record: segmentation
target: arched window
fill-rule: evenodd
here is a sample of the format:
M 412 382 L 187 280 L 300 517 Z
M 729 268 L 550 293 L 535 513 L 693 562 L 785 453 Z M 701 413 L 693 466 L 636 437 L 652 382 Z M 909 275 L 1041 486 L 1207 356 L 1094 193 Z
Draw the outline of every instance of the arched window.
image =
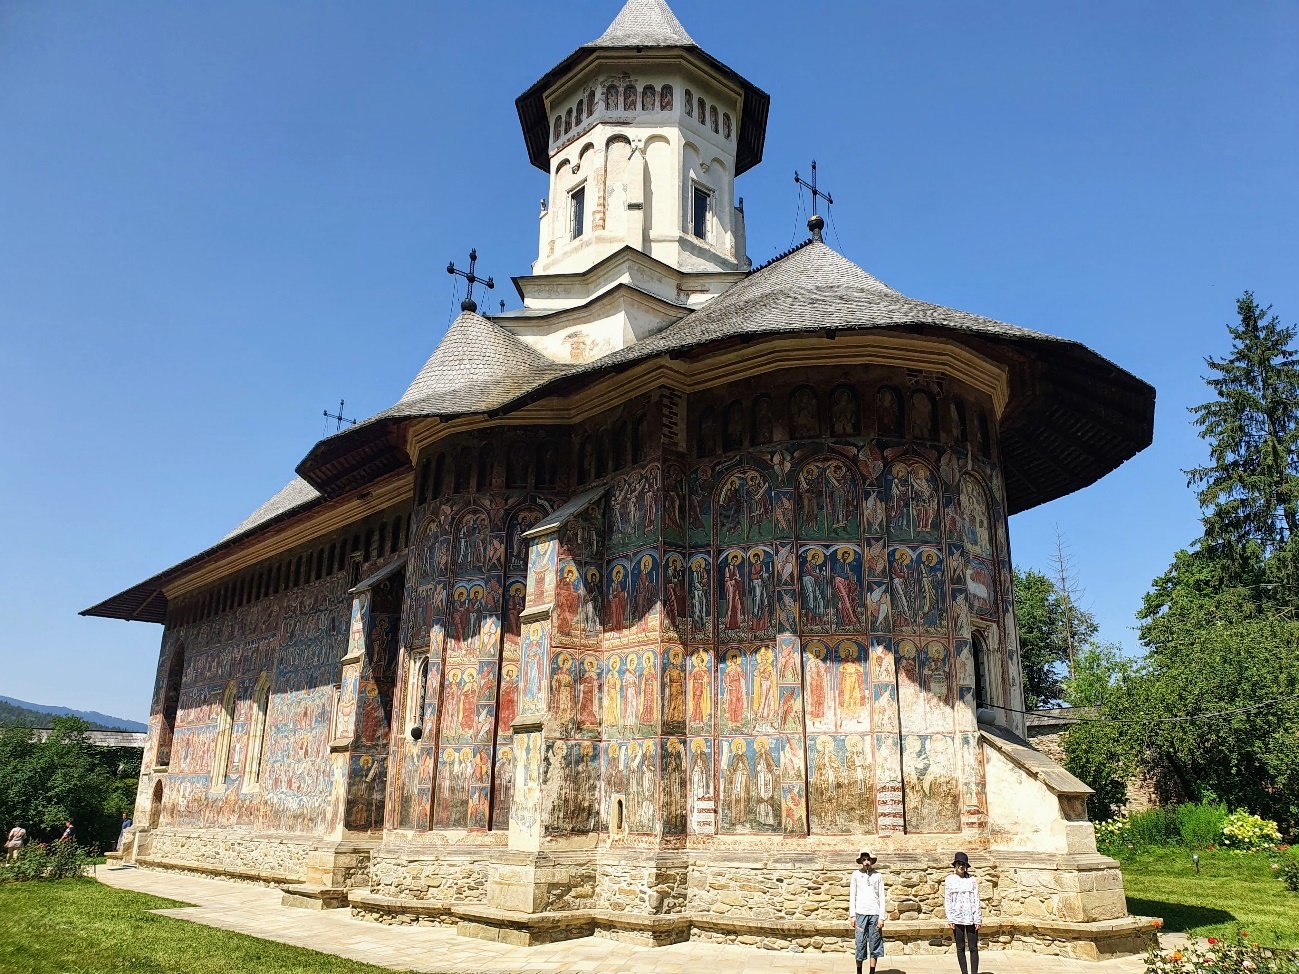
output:
M 656 88 L 652 85 L 647 83 L 642 90 L 641 99 L 641 111 L 651 111 L 655 110 L 656 104 Z
M 294 566 L 293 587 L 298 587 L 302 581 L 302 557 L 300 554 L 295 561 Z
M 592 437 L 588 436 L 582 440 L 579 448 L 578 459 L 578 484 L 586 484 L 595 478 L 595 471 L 594 445 Z
M 494 458 L 492 444 L 485 443 L 480 447 L 478 465 L 477 488 L 480 493 L 491 489 L 494 470 Z
M 586 115 L 588 118 L 594 115 L 596 95 L 594 89 L 590 89 L 587 94 L 586 99 Z
M 627 423 L 621 421 L 614 427 L 612 443 L 613 470 L 620 470 L 626 467 L 629 461 L 629 449 Z
M 550 442 L 543 442 L 537 445 L 536 456 L 536 488 L 550 488 L 556 486 L 557 478 L 557 467 L 556 450 L 554 444 Z
M 259 786 L 267 723 L 267 713 L 269 700 L 270 684 L 267 674 L 263 671 L 257 682 L 252 701 L 252 712 L 249 733 L 249 739 L 244 777 L 245 786 Z
M 991 703 L 988 697 L 986 672 L 987 652 L 986 641 L 983 632 L 976 629 L 972 635 L 971 643 L 975 686 L 975 696 L 976 708 L 985 708 Z
M 963 448 L 968 447 L 968 429 L 966 409 L 963 401 L 956 397 L 949 399 L 949 416 L 951 429 L 950 433 L 953 445 Z
M 366 529 L 363 552 L 362 561 L 369 561 L 374 557 L 373 546 L 375 532 L 373 528 Z
M 991 443 L 988 420 L 985 412 L 981 408 L 977 413 L 978 440 L 977 451 L 980 456 L 986 458 L 991 455 Z
M 324 577 L 325 569 L 325 559 L 326 551 L 323 546 L 316 552 L 315 573 L 315 580 L 319 580 Z
M 236 683 L 232 679 L 226 685 L 222 698 L 218 718 L 217 733 L 210 775 L 210 788 L 217 789 L 224 785 L 228 769 L 236 698 Z
M 701 411 L 699 421 L 697 436 L 697 457 L 702 458 L 714 455 L 718 452 L 717 447 L 717 436 L 715 412 L 711 406 Z
M 553 131 L 553 141 L 558 142 L 563 134 L 562 126 L 562 118 L 558 115 L 554 118 Z
M 764 393 L 755 397 L 752 406 L 751 431 L 750 442 L 755 446 L 768 444 L 774 441 L 772 401 L 770 396 Z
M 327 576 L 331 576 L 335 573 L 337 566 L 337 543 L 335 542 L 330 544 L 328 551 L 326 570 Z
M 571 132 L 573 125 L 573 112 L 572 107 L 566 110 L 564 117 L 564 133 L 567 134 Z
M 467 492 L 470 488 L 470 484 L 472 473 L 472 451 L 470 447 L 464 446 L 457 451 L 454 474 L 454 481 L 453 492 L 457 494 Z
M 741 401 L 735 400 L 728 404 L 725 411 L 722 433 L 723 452 L 730 452 L 743 449 L 744 443 L 744 409 Z
M 623 111 L 634 111 L 637 106 L 637 92 L 634 84 L 628 84 L 624 87 L 623 94 Z
M 390 540 L 390 554 L 394 553 L 404 547 L 403 519 L 400 515 L 394 518 Z
M 388 525 L 387 521 L 382 521 L 379 527 L 378 534 L 378 541 L 377 556 L 382 556 L 386 553 L 388 538 Z
M 732 121 L 729 113 L 723 113 L 722 118 L 722 125 L 724 138 L 730 140 L 732 136 Z
M 860 433 L 860 412 L 857 391 L 850 385 L 841 385 L 832 390 L 830 408 L 831 434 L 837 436 L 854 436 Z
M 427 458 L 421 464 L 416 499 L 417 504 L 423 504 L 427 502 L 432 470 L 432 461 Z
M 938 437 L 937 428 L 937 412 L 933 396 L 928 392 L 921 390 L 915 390 L 911 397 L 911 423 L 910 427 L 912 439 L 919 441 L 932 442 L 937 441 Z
M 409 705 L 407 723 L 412 740 L 421 740 L 423 732 L 424 715 L 427 699 L 428 665 L 428 656 L 420 656 L 413 667 L 410 688 L 408 695 Z
M 529 452 L 527 444 L 522 441 L 518 441 L 511 445 L 507 457 L 506 488 L 527 488 L 529 480 Z
M 876 421 L 877 435 L 884 437 L 899 437 L 903 436 L 904 422 L 902 399 L 895 388 L 888 386 L 880 386 L 876 394 Z
M 574 107 L 574 124 L 580 126 L 584 116 L 584 100 L 579 98 Z
M 631 427 L 631 463 L 635 465 L 640 463 L 644 460 L 645 454 L 647 426 L 647 418 L 642 415 L 634 420 Z
M 183 644 L 177 646 L 172 655 L 164 684 L 161 705 L 161 721 L 155 764 L 160 767 L 168 766 L 170 762 L 171 748 L 174 735 L 183 678 L 185 652 Z
M 691 90 L 687 88 L 684 93 L 684 108 L 686 116 L 694 118 L 694 99 Z
M 163 800 L 163 780 L 160 778 L 155 781 L 152 793 L 150 806 L 148 823 L 150 829 L 155 829 L 159 827 L 161 819 Z
M 791 395 L 789 406 L 790 434 L 792 439 L 801 439 L 814 438 L 820 436 L 820 426 L 819 403 L 815 390 L 808 386 L 802 386 L 795 389 Z
M 617 111 L 620 103 L 620 94 L 618 85 L 611 84 L 606 87 L 604 94 L 604 109 L 608 112 Z
M 664 111 L 671 111 L 673 107 L 673 89 L 671 84 L 664 84 L 661 89 L 659 95 L 660 109 Z
M 596 456 L 596 478 L 604 478 L 609 472 L 609 458 L 610 448 L 608 431 L 606 431 L 597 437 Z
M 714 103 L 709 109 L 711 130 L 715 133 L 719 133 L 719 116 L 717 107 Z
M 429 494 L 429 500 L 433 500 L 438 498 L 443 494 L 445 487 L 446 469 L 445 454 L 439 453 L 434 462 L 433 476 Z
M 706 103 L 704 98 L 701 96 L 696 99 L 696 106 L 698 118 L 701 124 L 706 126 L 707 122 Z

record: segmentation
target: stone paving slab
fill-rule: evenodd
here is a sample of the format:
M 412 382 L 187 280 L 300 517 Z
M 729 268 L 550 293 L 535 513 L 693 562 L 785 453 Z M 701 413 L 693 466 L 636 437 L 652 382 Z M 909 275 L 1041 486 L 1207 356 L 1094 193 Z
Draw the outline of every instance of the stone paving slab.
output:
M 451 928 L 379 924 L 353 918 L 346 910 L 312 911 L 281 906 L 279 889 L 168 872 L 116 865 L 97 867 L 97 878 L 106 885 L 155 895 L 195 905 L 156 913 L 403 971 L 487 974 L 684 974 L 706 970 L 736 974 L 854 974 L 853 958 L 842 954 L 800 953 L 693 942 L 655 948 L 640 947 L 594 937 L 524 948 L 459 937 Z M 1139 957 L 1090 962 L 1011 951 L 983 951 L 981 974 L 1140 974 L 1144 967 Z M 954 955 L 890 956 L 880 962 L 879 974 L 957 974 Z

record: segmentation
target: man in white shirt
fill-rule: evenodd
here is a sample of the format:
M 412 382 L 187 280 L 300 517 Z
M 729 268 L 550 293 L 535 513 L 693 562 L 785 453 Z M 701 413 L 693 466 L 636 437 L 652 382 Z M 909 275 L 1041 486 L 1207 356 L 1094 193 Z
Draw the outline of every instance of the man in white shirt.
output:
M 876 859 L 869 851 L 862 851 L 856 860 L 862 867 L 851 874 L 850 885 L 849 919 L 855 930 L 856 964 L 857 974 L 861 974 L 863 961 L 869 956 L 869 970 L 875 972 L 877 959 L 884 955 L 883 928 L 887 914 L 882 874 L 873 869 Z

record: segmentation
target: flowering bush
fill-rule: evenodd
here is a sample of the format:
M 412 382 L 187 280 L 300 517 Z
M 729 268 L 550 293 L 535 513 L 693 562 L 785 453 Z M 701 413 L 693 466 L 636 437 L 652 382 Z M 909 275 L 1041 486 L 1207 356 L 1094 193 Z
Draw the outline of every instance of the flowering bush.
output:
M 1146 958 L 1146 974 L 1184 974 L 1189 971 L 1217 974 L 1240 974 L 1245 971 L 1254 974 L 1299 974 L 1299 964 L 1290 951 L 1266 948 L 1249 939 L 1246 931 L 1241 931 L 1235 939 L 1229 942 L 1210 937 L 1204 945 L 1193 942 L 1184 948 L 1176 950 L 1151 949 Z
M 1299 859 L 1291 855 L 1272 867 L 1277 871 L 1278 877 L 1290 891 L 1299 893 Z
M 1238 850 L 1274 849 L 1281 840 L 1277 823 L 1259 817 L 1242 810 L 1238 810 L 1227 816 L 1222 829 L 1223 838 L 1221 843 L 1226 847 Z

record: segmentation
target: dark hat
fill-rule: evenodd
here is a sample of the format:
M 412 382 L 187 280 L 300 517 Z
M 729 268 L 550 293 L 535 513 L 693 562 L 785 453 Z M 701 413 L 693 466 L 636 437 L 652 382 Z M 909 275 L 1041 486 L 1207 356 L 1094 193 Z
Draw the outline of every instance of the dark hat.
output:
M 959 865 L 964 865 L 968 868 L 970 864 L 967 854 L 964 852 L 957 852 L 954 857 L 952 864 L 954 866 Z
M 872 865 L 878 860 L 868 851 L 862 850 L 856 860 L 859 864 L 865 861 L 869 861 Z

